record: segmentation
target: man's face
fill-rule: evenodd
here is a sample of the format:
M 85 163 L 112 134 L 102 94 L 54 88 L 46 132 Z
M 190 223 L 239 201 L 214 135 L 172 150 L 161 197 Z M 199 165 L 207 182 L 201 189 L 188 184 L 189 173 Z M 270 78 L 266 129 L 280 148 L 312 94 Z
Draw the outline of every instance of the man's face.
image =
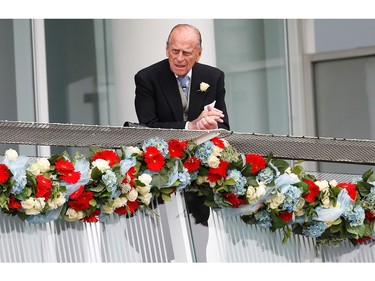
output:
M 189 29 L 177 29 L 172 32 L 170 39 L 168 44 L 167 42 L 166 53 L 167 57 L 168 57 L 171 70 L 178 76 L 183 76 L 187 74 L 197 61 L 198 62 L 201 56 L 202 49 L 198 47 L 198 38 L 196 33 Z

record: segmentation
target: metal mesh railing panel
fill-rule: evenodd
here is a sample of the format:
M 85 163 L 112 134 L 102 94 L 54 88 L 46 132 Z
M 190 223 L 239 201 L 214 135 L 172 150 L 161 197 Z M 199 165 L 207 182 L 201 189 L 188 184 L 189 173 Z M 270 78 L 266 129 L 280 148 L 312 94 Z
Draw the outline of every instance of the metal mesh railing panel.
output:
M 158 137 L 168 140 L 175 138 L 182 140 L 191 139 L 209 133 L 219 133 L 220 137 L 224 138 L 241 153 L 257 153 L 265 156 L 271 152 L 275 158 L 297 160 L 333 162 L 364 164 L 375 164 L 375 140 L 346 139 L 281 135 L 274 135 L 247 133 L 240 133 L 224 130 L 200 131 L 191 131 L 179 129 L 154 129 L 143 127 L 127 127 L 71 124 L 24 122 L 14 121 L 0 121 L 0 144 L 12 144 L 85 147 L 96 145 L 105 148 L 118 148 L 138 144 L 149 138 Z

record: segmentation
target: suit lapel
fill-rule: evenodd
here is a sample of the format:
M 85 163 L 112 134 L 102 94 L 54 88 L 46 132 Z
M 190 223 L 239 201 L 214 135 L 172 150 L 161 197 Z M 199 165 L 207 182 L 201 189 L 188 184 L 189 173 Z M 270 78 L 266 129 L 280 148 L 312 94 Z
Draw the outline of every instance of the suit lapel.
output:
M 203 108 L 206 104 L 206 101 L 207 95 L 203 94 L 199 91 L 201 82 L 205 82 L 205 78 L 204 80 L 205 75 L 200 70 L 199 64 L 195 64 L 192 71 L 191 87 L 190 92 L 189 113 L 189 120 L 192 120 L 199 116 L 199 115 L 203 109 Z
M 167 102 L 174 116 L 176 121 L 183 121 L 183 110 L 181 98 L 176 79 L 174 74 L 170 70 L 168 62 L 167 62 L 166 66 L 167 68 L 164 73 L 167 73 L 161 77 L 160 86 Z

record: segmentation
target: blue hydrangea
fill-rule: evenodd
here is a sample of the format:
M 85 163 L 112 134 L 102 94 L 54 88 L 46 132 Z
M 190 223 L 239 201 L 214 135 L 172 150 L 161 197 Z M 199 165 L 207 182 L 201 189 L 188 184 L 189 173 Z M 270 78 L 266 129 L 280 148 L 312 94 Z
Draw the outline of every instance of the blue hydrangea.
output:
M 228 204 L 223 202 L 223 198 L 221 197 L 219 193 L 214 193 L 214 202 L 219 206 L 217 207 L 223 208 L 228 206 Z
M 11 193 L 15 195 L 20 194 L 23 190 L 26 185 L 27 181 L 26 176 L 26 171 L 23 169 L 18 169 L 14 171 L 13 172 L 13 178 L 14 182 L 12 188 Z
M 231 187 L 234 189 L 234 194 L 236 194 L 238 196 L 244 195 L 246 193 L 246 189 L 245 186 L 247 182 L 247 179 L 242 175 L 240 171 L 236 170 L 228 170 L 226 179 L 233 179 L 235 180 L 235 184 Z
M 267 210 L 262 210 L 254 214 L 254 218 L 257 220 L 256 225 L 261 228 L 263 229 L 267 229 L 271 227 L 272 225 L 272 220 L 270 214 Z
M 326 229 L 326 225 L 322 222 L 320 221 L 316 221 L 318 222 L 314 222 L 313 224 L 306 227 L 302 230 L 303 235 L 307 236 L 305 237 L 310 237 L 315 238 L 319 237 L 323 234 Z
M 111 170 L 106 170 L 104 174 L 102 176 L 102 180 L 103 182 L 112 192 L 110 197 L 113 198 L 120 195 L 120 191 L 118 190 L 117 189 L 117 178 L 115 173 Z
M 185 167 L 183 170 L 178 172 L 178 176 L 180 183 L 177 187 L 178 190 L 184 189 L 187 185 L 190 185 L 191 181 L 190 175 L 187 169 Z
M 343 215 L 345 219 L 349 222 L 350 226 L 359 226 L 363 224 L 365 217 L 365 212 L 363 208 L 359 205 L 358 205 L 353 208 L 353 205 L 350 205 L 349 208 L 347 208 Z
M 152 138 L 144 141 L 143 145 L 142 146 L 143 151 L 145 151 L 147 147 L 152 146 L 156 147 L 162 154 L 165 158 L 169 152 L 168 147 L 168 143 L 164 140 L 158 137 L 154 138 Z
M 373 206 L 375 206 L 375 187 L 373 187 L 370 189 L 370 193 L 364 198 L 364 202 L 365 201 L 372 205 Z
M 196 148 L 195 155 L 199 160 L 200 158 L 201 164 L 209 165 L 208 164 L 208 158 L 211 154 L 212 156 L 213 148 L 214 146 L 212 142 L 208 141 L 203 143 Z
M 268 167 L 266 167 L 260 171 L 256 177 L 256 180 L 259 182 L 265 182 L 263 183 L 267 184 L 273 181 L 274 177 L 274 173 L 272 169 Z
M 285 196 L 285 198 L 281 207 L 289 212 L 294 212 L 299 201 L 300 195 L 301 197 L 302 192 L 299 188 L 292 185 L 287 185 L 289 186 L 283 186 L 281 190 L 281 194 L 282 192 Z

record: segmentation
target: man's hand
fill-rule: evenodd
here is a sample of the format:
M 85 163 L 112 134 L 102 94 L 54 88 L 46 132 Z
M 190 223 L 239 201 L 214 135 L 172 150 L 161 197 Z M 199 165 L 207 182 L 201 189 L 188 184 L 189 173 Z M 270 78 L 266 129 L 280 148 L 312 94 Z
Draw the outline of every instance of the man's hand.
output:
M 194 121 L 190 122 L 189 123 L 189 130 L 204 130 L 217 129 L 218 127 L 218 123 L 222 123 L 223 122 L 222 117 L 224 117 L 224 115 L 222 111 L 211 106 L 208 106 L 207 109 L 203 110 L 199 116 Z

